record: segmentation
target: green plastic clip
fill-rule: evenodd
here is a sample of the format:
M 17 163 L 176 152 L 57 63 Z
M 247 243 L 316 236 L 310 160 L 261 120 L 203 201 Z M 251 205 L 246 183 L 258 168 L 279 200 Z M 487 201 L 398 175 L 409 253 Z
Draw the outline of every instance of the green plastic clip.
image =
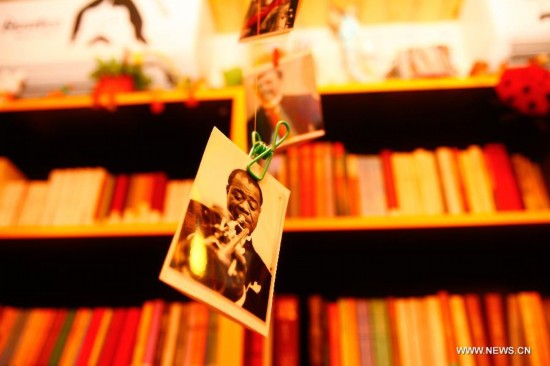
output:
M 285 121 L 279 121 L 274 129 L 272 141 L 270 146 L 267 146 L 261 139 L 261 137 L 257 131 L 252 131 L 252 147 L 248 155 L 253 159 L 247 166 L 247 170 L 250 175 L 257 180 L 263 179 L 267 171 L 275 150 L 288 136 L 290 132 L 290 125 Z M 259 176 L 254 172 L 252 170 L 252 166 L 260 161 L 262 159 L 267 160 Z M 280 126 L 284 126 L 286 130 L 285 134 L 279 138 L 279 130 Z

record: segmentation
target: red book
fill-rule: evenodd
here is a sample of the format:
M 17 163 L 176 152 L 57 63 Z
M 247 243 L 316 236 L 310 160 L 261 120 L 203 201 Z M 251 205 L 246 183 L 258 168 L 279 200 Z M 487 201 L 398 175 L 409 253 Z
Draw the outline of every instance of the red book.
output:
M 483 148 L 484 157 L 488 169 L 488 173 L 492 184 L 493 192 L 496 208 L 498 211 L 519 210 L 523 210 L 522 196 L 516 179 L 508 152 L 504 144 L 496 143 L 488 143 Z
M 300 217 L 313 217 L 315 214 L 315 192 L 314 169 L 314 158 L 312 145 L 308 144 L 304 144 L 299 147 L 299 172 L 300 194 Z
M 399 336 L 398 338 L 399 330 L 398 332 L 399 324 L 397 323 L 396 304 L 396 298 L 390 296 L 387 300 L 388 312 L 388 316 L 390 336 L 391 349 L 392 353 L 392 358 L 393 362 L 392 365 L 397 366 L 401 366 L 401 356 L 410 357 L 410 355 L 400 355 Z
M 263 366 L 263 347 L 264 337 L 260 334 L 254 331 L 245 328 L 245 339 L 244 344 L 245 352 L 243 361 L 245 366 Z
M 294 145 L 287 148 L 288 166 L 288 187 L 291 193 L 289 199 L 287 214 L 288 217 L 300 217 L 300 212 L 301 196 L 300 187 L 301 185 L 300 180 L 299 147 Z
M 160 213 L 162 213 L 164 209 L 165 196 L 168 179 L 164 172 L 156 172 L 154 176 L 153 192 L 152 199 L 152 203 L 151 207 L 153 211 L 157 211 Z
M 341 356 L 341 344 L 340 340 L 341 336 L 340 331 L 340 322 L 339 311 L 336 302 L 328 302 L 326 306 L 327 312 L 327 325 L 328 335 L 329 357 L 329 366 L 340 366 L 342 357 Z
M 58 309 L 48 335 L 42 348 L 37 364 L 42 365 L 47 365 L 49 361 L 54 348 L 63 325 L 67 316 L 68 310 L 62 308 Z
M 456 148 L 452 148 L 453 156 L 458 168 L 457 171 L 459 178 L 459 183 L 460 195 L 462 199 L 462 204 L 464 208 L 464 211 L 467 212 L 471 210 L 471 208 L 468 201 L 465 184 L 464 179 L 464 172 L 459 168 L 459 162 L 458 162 L 460 150 L 459 149 L 455 147 Z
M 126 199 L 128 193 L 130 180 L 129 175 L 125 174 L 120 174 L 116 176 L 114 191 L 110 209 L 109 216 L 117 215 L 122 216 L 125 207 Z
M 98 365 L 104 365 L 106 366 L 111 365 L 116 353 L 118 353 L 118 346 L 121 341 L 121 337 L 127 336 L 122 334 L 122 331 L 128 311 L 128 308 L 117 308 L 113 310 L 113 314 L 100 355 L 98 361 Z
M 89 326 L 83 341 L 81 349 L 76 362 L 76 366 L 87 366 L 89 357 L 90 357 L 92 350 L 99 328 L 101 321 L 106 309 L 101 307 L 94 309 L 92 315 Z
M 141 307 L 133 307 L 128 309 L 128 312 L 123 325 L 122 328 L 121 338 L 116 351 L 112 364 L 114 366 L 126 366 L 131 363 L 137 334 L 138 327 L 141 316 Z
M 149 333 L 145 350 L 144 358 L 143 362 L 146 364 L 151 365 L 154 363 L 156 349 L 159 338 L 161 327 L 161 323 L 165 305 L 165 301 L 157 298 L 154 302 L 153 311 Z
M 397 196 L 395 186 L 395 181 L 393 172 L 392 168 L 391 157 L 392 151 L 389 149 L 383 149 L 380 153 L 385 189 L 386 194 L 387 206 L 389 210 L 397 210 L 399 206 L 398 207 Z
M 317 294 L 309 296 L 307 304 L 308 312 L 308 348 L 309 364 L 312 366 L 321 366 L 324 364 L 324 360 L 327 350 L 328 343 L 326 337 L 326 303 L 322 296 Z
M 274 310 L 273 349 L 274 353 L 273 366 L 291 366 L 300 364 L 300 357 L 299 308 L 299 301 L 297 296 L 289 295 L 280 295 L 274 298 Z
M 205 304 L 196 302 L 191 305 L 189 317 L 189 331 L 190 333 L 187 339 L 187 350 L 194 350 L 188 353 L 187 360 L 193 365 L 201 365 L 205 364 L 208 329 L 208 322 L 210 310 Z
M 471 332 L 472 342 L 474 347 L 487 347 L 489 343 L 488 343 L 484 318 L 483 317 L 481 302 L 478 295 L 469 293 L 464 295 L 466 309 L 468 321 Z M 490 366 L 491 364 L 488 355 L 479 354 L 475 356 L 477 365 L 480 366 Z
M 325 167 L 325 143 L 316 143 L 312 145 L 313 169 L 313 183 L 315 187 L 314 206 L 315 217 L 325 217 L 329 216 L 329 207 L 328 209 L 329 201 L 328 189 Z
M 509 345 L 507 337 L 506 322 L 506 318 L 504 310 L 504 296 L 498 293 L 488 293 L 484 295 L 484 303 L 487 319 L 488 341 L 490 346 L 495 347 L 505 347 Z M 502 354 L 492 356 L 494 366 L 509 366 L 509 359 L 508 355 Z

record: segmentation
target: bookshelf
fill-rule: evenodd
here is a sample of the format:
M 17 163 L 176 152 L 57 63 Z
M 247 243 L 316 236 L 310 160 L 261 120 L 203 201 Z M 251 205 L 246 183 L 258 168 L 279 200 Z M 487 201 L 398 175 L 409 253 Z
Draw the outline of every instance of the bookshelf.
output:
M 548 294 L 550 250 L 545 244 L 550 241 L 550 212 L 512 212 L 489 214 L 414 216 L 308 218 L 288 218 L 285 223 L 275 292 L 297 294 L 303 301 L 313 294 L 321 294 L 331 299 L 347 296 L 367 297 L 422 296 L 444 289 L 456 293 L 497 291 L 506 292 L 533 290 Z M 199 102 L 197 106 L 186 105 L 189 95 L 184 92 L 141 93 L 117 95 L 117 110 L 110 112 L 94 108 L 90 96 L 72 96 L 2 102 L 0 106 L 0 155 L 7 155 L 32 179 L 44 179 L 52 168 L 99 164 L 113 172 L 163 170 L 173 177 L 188 178 L 193 176 L 211 128 L 214 124 L 241 146 L 246 145 L 243 91 L 238 88 L 211 91 L 199 90 L 194 96 Z M 181 295 L 158 281 L 158 273 L 176 227 L 175 223 L 156 224 L 125 224 L 47 227 L 0 227 L 0 276 L 11 279 L 0 284 L 0 301 L 18 306 L 93 306 L 138 304 L 150 298 L 181 299 Z M 419 147 L 431 149 L 443 145 L 462 147 L 496 141 L 503 142 L 511 151 L 520 152 L 541 163 L 547 158 L 548 137 L 530 121 L 512 114 L 500 105 L 494 92 L 495 78 L 405 81 L 361 85 L 325 86 L 320 88 L 326 127 L 325 141 L 342 141 L 351 153 L 376 153 L 385 148 L 407 151 Z M 165 102 L 165 112 L 160 115 L 151 114 L 148 105 L 157 100 Z M 308 346 L 302 343 L 303 358 Z

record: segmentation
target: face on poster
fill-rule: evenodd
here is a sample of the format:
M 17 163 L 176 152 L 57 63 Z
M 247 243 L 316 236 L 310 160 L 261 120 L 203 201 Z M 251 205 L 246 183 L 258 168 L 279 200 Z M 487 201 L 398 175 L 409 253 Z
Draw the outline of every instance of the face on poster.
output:
M 317 91 L 314 70 L 313 56 L 308 52 L 285 57 L 280 59 L 277 68 L 271 63 L 262 64 L 246 73 L 244 79 L 247 107 L 247 132 L 250 137 L 252 131 L 257 131 L 263 141 L 272 141 L 273 132 L 278 122 L 284 120 L 290 125 L 290 131 L 289 136 L 281 146 L 282 147 L 301 141 L 313 139 L 325 135 L 320 97 Z
M 290 191 L 268 174 L 259 182 L 247 173 L 247 164 L 252 160 L 215 127 L 207 145 L 191 191 L 190 198 L 168 252 L 160 275 L 160 279 L 190 297 L 207 304 L 251 329 L 264 335 L 268 334 L 276 271 L 286 209 Z
M 246 15 L 240 37 L 240 41 L 247 41 L 265 37 L 287 33 L 293 28 L 298 8 L 299 0 L 251 0 L 249 8 Z

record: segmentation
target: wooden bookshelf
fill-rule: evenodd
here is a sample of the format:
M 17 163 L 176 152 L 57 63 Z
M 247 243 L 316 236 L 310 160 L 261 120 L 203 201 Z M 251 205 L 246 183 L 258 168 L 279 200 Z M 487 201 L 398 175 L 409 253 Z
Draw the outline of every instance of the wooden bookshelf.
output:
M 388 216 L 286 218 L 277 271 L 276 292 L 294 294 L 304 300 L 311 294 L 320 294 L 332 299 L 345 297 L 376 298 L 402 296 L 417 297 L 443 290 L 458 293 L 498 291 L 502 293 L 535 290 L 543 294 L 550 293 L 548 283 L 550 250 L 546 244 L 550 239 L 550 211 L 508 211 L 487 214 Z M 216 90 L 199 90 L 193 96 L 199 103 L 197 107 L 189 106 L 189 95 L 183 91 L 144 92 L 116 95 L 118 108 L 113 112 L 95 109 L 91 96 L 69 96 L 0 102 L 0 151 L 25 167 L 30 179 L 44 179 L 50 168 L 97 164 L 114 173 L 148 171 L 153 168 L 164 171 L 172 178 L 192 178 L 204 147 L 202 140 L 217 122 L 239 146 L 246 146 L 246 111 L 244 89 L 238 87 Z M 138 224 L 99 224 L 76 226 L 28 226 L 0 228 L 0 276 L 10 279 L 0 286 L 0 303 L 25 307 L 45 307 L 134 305 L 152 297 L 179 301 L 183 296 L 157 278 L 178 223 Z M 525 122 L 503 121 L 494 90 L 498 77 L 456 79 L 396 80 L 365 84 L 328 85 L 319 87 L 326 126 L 325 141 L 341 141 L 350 153 L 365 154 L 379 153 L 381 148 L 406 151 L 419 147 L 430 149 L 445 145 L 462 147 L 500 140 L 514 151 L 528 155 L 540 163 L 548 158 L 548 140 Z M 160 115 L 150 114 L 149 105 L 158 101 L 166 103 L 166 111 Z M 154 135 L 151 156 L 141 155 L 140 147 L 151 142 Z M 303 358 L 307 357 L 308 344 L 301 343 Z M 23 146 L 19 141 L 28 141 L 30 146 Z M 95 150 L 98 140 L 102 149 Z

